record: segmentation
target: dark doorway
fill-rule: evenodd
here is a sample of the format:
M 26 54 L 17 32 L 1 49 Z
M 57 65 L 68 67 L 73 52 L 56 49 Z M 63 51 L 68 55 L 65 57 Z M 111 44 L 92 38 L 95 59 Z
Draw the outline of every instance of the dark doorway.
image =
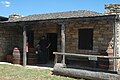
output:
M 27 64 L 29 65 L 33 64 L 36 64 L 37 60 L 36 58 L 36 54 L 34 52 L 34 31 L 32 30 L 28 30 L 27 33 L 27 38 L 28 46 L 27 59 Z
M 52 60 L 53 61 L 55 56 L 54 56 L 53 52 L 56 52 L 57 50 L 57 33 L 47 33 L 47 37 L 48 41 L 52 44 L 51 45 L 49 48 L 49 60 Z
M 34 46 L 34 31 L 33 30 L 29 30 L 28 32 L 27 30 L 27 36 L 28 40 L 27 38 L 28 42 L 28 46 L 29 48 L 33 48 Z
M 92 50 L 93 48 L 93 29 L 79 29 L 79 49 L 81 49 Z

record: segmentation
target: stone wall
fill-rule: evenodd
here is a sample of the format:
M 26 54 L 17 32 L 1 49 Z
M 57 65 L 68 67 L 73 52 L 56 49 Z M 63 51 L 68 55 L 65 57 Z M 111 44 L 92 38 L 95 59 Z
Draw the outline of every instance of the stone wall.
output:
M 107 4 L 109 5 L 105 5 L 105 10 L 104 14 L 107 15 L 116 15 L 116 14 L 120 15 L 120 4 Z
M 116 48 L 117 46 L 116 53 L 117 53 L 116 56 L 120 57 L 120 20 L 116 20 L 116 25 L 115 26 L 117 31 L 116 32 L 116 36 L 117 40 L 116 38 L 117 42 L 117 44 Z M 120 59 L 118 59 L 116 63 L 117 65 L 116 64 L 117 68 L 116 66 L 117 70 L 117 72 L 118 70 L 120 75 Z
M 71 23 L 66 26 L 66 52 L 78 53 L 91 54 L 100 54 L 100 50 L 107 50 L 107 48 L 108 48 L 111 41 L 113 37 L 113 31 L 114 21 L 107 19 L 102 19 L 102 18 L 95 20 L 94 18 L 92 19 L 88 19 L 87 21 L 87 19 L 84 21 L 80 21 Z M 78 29 L 93 29 L 93 50 L 80 50 L 78 47 Z
M 57 33 L 58 38 L 57 42 L 58 40 L 57 44 L 59 45 L 57 45 L 58 51 L 62 50 L 60 48 L 60 26 L 59 28 L 58 24 L 50 23 L 42 23 L 40 24 L 33 24 L 35 25 L 31 26 L 32 28 L 30 29 L 34 31 L 34 47 L 36 47 L 40 39 L 43 35 L 47 36 L 47 33 Z
M 23 40 L 22 35 L 22 31 L 20 27 L 18 26 L 11 26 L 8 25 L 4 26 L 0 26 L 0 61 L 6 61 L 6 55 L 8 54 L 12 54 L 13 48 L 16 46 L 21 49 L 22 47 L 22 38 Z

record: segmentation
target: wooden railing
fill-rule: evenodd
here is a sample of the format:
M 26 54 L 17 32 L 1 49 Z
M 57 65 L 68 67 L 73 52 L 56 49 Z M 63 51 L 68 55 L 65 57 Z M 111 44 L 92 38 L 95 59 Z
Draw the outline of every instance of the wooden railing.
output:
M 95 55 L 89 55 L 81 54 L 69 53 L 65 53 L 57 52 L 53 52 L 54 55 L 55 53 L 55 63 L 59 62 L 58 61 L 58 55 L 62 55 L 63 57 L 63 54 L 66 58 L 66 56 L 70 56 L 73 57 L 71 56 L 81 57 L 88 58 L 88 60 L 91 60 L 96 62 L 98 59 L 99 58 L 112 59 L 120 59 L 120 57 L 114 56 L 109 56 Z M 63 64 L 65 64 L 65 62 L 66 61 L 61 61 L 64 62 Z M 64 60 L 66 59 L 61 59 Z

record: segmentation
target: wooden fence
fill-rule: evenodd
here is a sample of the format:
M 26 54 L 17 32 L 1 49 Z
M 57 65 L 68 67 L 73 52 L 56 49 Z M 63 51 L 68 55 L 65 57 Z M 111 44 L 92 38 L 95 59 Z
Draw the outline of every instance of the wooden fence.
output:
M 120 57 L 117 57 L 117 56 L 102 56 L 102 55 L 85 55 L 85 54 L 75 54 L 75 53 L 60 53 L 60 52 L 53 52 L 53 54 L 55 54 L 55 63 L 57 63 L 58 62 L 58 57 L 60 55 L 66 57 L 66 56 L 74 57 L 75 56 L 76 57 L 88 58 L 88 60 L 93 61 L 95 63 L 98 61 L 98 58 L 104 58 L 104 59 L 120 59 Z M 66 59 L 62 59 L 62 63 L 65 64 L 66 61 L 65 61 Z M 117 68 L 117 65 L 112 65 L 112 67 L 114 68 L 114 66 L 115 66 L 115 68 Z M 64 60 L 64 61 L 63 61 Z M 109 64 L 108 64 L 109 65 Z M 111 65 L 110 66 L 111 66 Z M 115 70 L 116 70 L 116 69 Z

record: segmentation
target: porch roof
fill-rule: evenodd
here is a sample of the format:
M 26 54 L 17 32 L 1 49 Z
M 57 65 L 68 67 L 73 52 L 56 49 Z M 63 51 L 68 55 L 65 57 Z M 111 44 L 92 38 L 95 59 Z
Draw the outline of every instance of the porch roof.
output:
M 36 14 L 23 17 L 13 20 L 9 20 L 8 22 L 13 22 L 26 21 L 30 21 L 43 20 L 56 19 L 62 19 L 73 18 L 86 17 L 96 16 L 100 16 L 103 14 L 92 11 L 82 10 L 77 10 L 79 11 L 75 11 L 61 12 L 55 13 L 41 14 Z
M 1 16 L 0 17 L 0 21 L 7 21 L 8 19 L 8 18 Z

